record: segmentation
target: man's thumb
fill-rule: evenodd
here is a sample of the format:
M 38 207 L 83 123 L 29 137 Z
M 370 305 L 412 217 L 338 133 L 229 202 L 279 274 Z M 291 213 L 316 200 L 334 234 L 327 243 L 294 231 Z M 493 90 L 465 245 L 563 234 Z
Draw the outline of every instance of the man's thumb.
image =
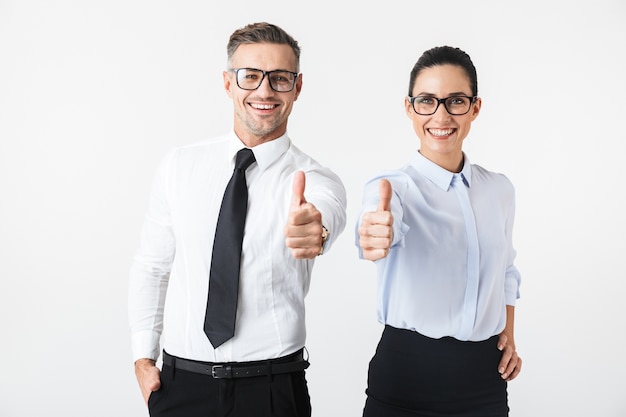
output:
M 392 187 L 390 183 L 387 179 L 382 179 L 379 184 L 379 188 L 380 200 L 378 208 L 378 211 L 390 211 L 391 207 L 390 208 L 390 203 L 392 195 Z
M 302 171 L 297 171 L 294 175 L 292 190 L 292 199 L 291 208 L 294 209 L 298 208 L 301 205 L 307 203 L 304 195 L 306 180 L 305 173 Z

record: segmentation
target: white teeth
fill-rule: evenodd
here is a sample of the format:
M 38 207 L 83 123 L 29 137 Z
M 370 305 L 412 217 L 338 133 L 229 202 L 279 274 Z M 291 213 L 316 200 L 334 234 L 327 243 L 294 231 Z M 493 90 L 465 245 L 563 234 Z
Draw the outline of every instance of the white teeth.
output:
M 257 109 L 266 110 L 272 109 L 276 106 L 275 105 L 265 104 L 251 104 L 252 107 Z
M 429 129 L 429 132 L 434 136 L 439 136 L 437 137 L 446 136 L 452 134 L 454 131 L 454 129 Z

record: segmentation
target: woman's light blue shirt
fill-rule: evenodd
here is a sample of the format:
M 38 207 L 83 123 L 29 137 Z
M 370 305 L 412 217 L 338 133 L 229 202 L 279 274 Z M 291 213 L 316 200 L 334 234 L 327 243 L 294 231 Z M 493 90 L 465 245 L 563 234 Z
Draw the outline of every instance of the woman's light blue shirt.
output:
M 491 172 L 477 165 L 471 165 L 465 154 L 463 170 L 457 174 L 447 171 L 416 152 L 408 164 L 401 169 L 382 172 L 367 182 L 365 186 L 362 212 L 357 223 L 357 231 L 363 212 L 376 211 L 379 201 L 379 180 L 385 178 L 391 182 L 393 190 L 391 208 L 394 220 L 393 229 L 394 235 L 392 247 L 387 257 L 376 262 L 378 274 L 378 320 L 383 324 L 416 331 L 432 338 L 451 336 L 460 340 L 481 341 L 500 333 L 506 325 L 506 305 L 514 305 L 519 295 L 520 275 L 514 264 L 516 253 L 511 242 L 515 208 L 514 186 L 504 175 Z M 358 231 L 355 241 L 358 247 Z

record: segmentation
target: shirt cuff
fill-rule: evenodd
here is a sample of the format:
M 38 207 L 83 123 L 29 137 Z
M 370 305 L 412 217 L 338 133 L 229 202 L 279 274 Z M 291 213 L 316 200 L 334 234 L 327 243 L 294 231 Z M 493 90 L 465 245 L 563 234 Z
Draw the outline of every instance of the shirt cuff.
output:
M 151 359 L 156 361 L 160 354 L 160 334 L 152 331 L 144 331 L 133 334 L 131 338 L 132 342 L 132 348 L 133 362 L 144 358 Z

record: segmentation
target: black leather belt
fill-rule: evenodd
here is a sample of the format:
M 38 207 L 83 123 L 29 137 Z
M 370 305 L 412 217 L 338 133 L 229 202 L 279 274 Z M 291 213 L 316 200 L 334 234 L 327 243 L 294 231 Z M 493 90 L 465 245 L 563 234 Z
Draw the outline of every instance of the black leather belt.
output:
M 177 357 L 170 355 L 166 352 L 163 353 L 163 363 L 168 366 L 173 366 L 177 369 L 208 375 L 214 378 L 223 378 L 227 379 L 253 377 L 287 373 L 302 371 L 309 367 L 309 361 L 304 359 L 303 350 L 299 350 L 298 352 L 284 357 L 262 361 L 243 362 L 216 363 L 195 361 Z

